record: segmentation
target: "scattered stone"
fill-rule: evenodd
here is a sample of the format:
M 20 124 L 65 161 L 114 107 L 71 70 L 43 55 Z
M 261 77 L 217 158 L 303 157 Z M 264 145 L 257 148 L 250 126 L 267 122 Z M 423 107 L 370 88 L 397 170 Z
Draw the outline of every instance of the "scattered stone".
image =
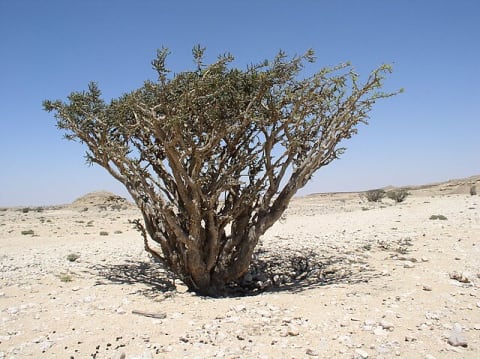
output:
M 376 349 L 377 352 L 381 354 L 391 353 L 389 352 L 391 351 L 390 349 L 386 343 L 379 345 Z M 371 349 L 375 349 L 375 346 L 373 345 L 372 344 Z
M 126 310 L 120 307 L 121 308 L 118 308 L 114 311 L 118 314 L 126 314 Z
M 388 332 L 381 327 L 379 326 L 374 329 L 373 333 L 378 336 L 383 336 L 388 334 Z
M 132 314 L 142 315 L 143 316 L 152 318 L 157 319 L 164 319 L 166 318 L 166 314 L 164 313 L 157 313 L 147 312 L 138 310 L 134 310 L 133 309 Z M 117 311 L 118 313 L 118 308 Z M 125 313 L 120 313 L 123 314 Z M 121 309 L 120 307 L 119 309 Z
M 241 312 L 245 312 L 247 311 L 247 307 L 245 305 L 241 304 L 236 306 L 235 305 L 232 309 L 236 312 L 238 313 Z
M 457 280 L 458 282 L 465 283 L 470 283 L 470 280 L 466 274 L 461 272 L 454 271 L 449 274 L 450 279 Z
M 381 320 L 380 323 L 379 323 L 382 328 L 386 330 L 392 331 L 394 329 L 394 325 L 391 323 L 385 320 Z
M 425 318 L 428 320 L 433 320 L 437 321 L 440 320 L 440 315 L 438 313 L 434 312 L 426 312 L 425 314 Z
M 417 338 L 411 335 L 406 335 L 405 337 L 405 341 L 408 342 L 413 342 L 417 341 Z
M 12 315 L 16 314 L 20 311 L 18 307 L 11 307 L 7 309 L 7 313 Z
M 54 342 L 52 341 L 46 340 L 42 342 L 40 346 L 40 350 L 43 352 L 47 351 L 49 349 L 53 346 Z
M 152 354 L 148 351 L 147 351 L 143 353 L 142 354 L 139 359 L 152 359 Z
M 125 351 L 124 353 L 123 351 L 118 353 L 117 353 L 115 357 L 115 359 L 125 359 L 126 357 Z
M 299 329 L 292 325 L 289 325 L 288 330 L 287 332 L 288 336 L 298 336 L 299 334 Z
M 365 351 L 361 349 L 357 349 L 356 348 L 355 353 L 358 358 L 365 359 L 369 358 L 369 354 Z
M 468 343 L 465 337 L 462 332 L 462 328 L 460 324 L 459 323 L 455 323 L 450 333 L 450 335 L 448 339 L 448 344 L 449 344 L 454 347 L 468 347 Z
M 363 330 L 367 331 L 371 331 L 375 325 L 377 323 L 373 320 L 368 319 L 364 321 L 364 323 Z
M 404 266 L 402 267 L 407 268 L 413 268 L 416 266 L 412 263 L 414 262 L 409 261 L 405 261 Z
M 306 351 L 306 354 L 309 356 L 313 356 L 318 357 L 319 355 L 320 354 L 316 351 L 312 349 L 308 348 Z
M 241 341 L 245 340 L 245 335 L 242 333 L 238 333 L 240 334 L 237 334 L 236 338 Z

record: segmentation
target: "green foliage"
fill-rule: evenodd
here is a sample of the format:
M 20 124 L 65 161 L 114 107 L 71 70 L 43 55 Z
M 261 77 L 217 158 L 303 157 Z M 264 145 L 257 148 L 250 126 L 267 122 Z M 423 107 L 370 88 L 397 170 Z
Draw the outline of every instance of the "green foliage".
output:
M 470 194 L 471 196 L 475 196 L 477 193 L 476 186 L 474 185 L 473 184 L 470 188 Z
M 282 50 L 272 59 L 240 69 L 232 66 L 233 56 L 225 53 L 209 66 L 204 63 L 205 48 L 196 45 L 192 52 L 196 68 L 172 75 L 166 64 L 169 51 L 162 47 L 151 64 L 158 74 L 158 81 L 146 81 L 143 86 L 107 103 L 101 97 L 97 83 L 90 83 L 87 91 L 70 93 L 66 102 L 44 100 L 44 110 L 54 113 L 58 128 L 64 132 L 66 138 L 87 144 L 87 161 L 103 166 L 114 178 L 123 183 L 142 212 L 145 226 L 138 222 L 136 228 L 159 244 L 163 253 L 157 253 L 146 245 L 146 249 L 176 274 L 194 291 L 211 294 L 229 282 L 240 278 L 247 270 L 259 237 L 280 218 L 294 194 L 307 183 L 318 169 L 329 164 L 344 152 L 339 143 L 357 133 L 358 126 L 367 123 L 369 112 L 377 100 L 395 95 L 381 91 L 385 77 L 392 71 L 390 65 L 383 65 L 374 70 L 363 82 L 349 63 L 329 68 L 323 68 L 309 76 L 300 75 L 305 66 L 316 61 L 312 50 L 300 56 L 288 57 Z
M 398 203 L 399 203 L 403 202 L 410 193 L 407 190 L 403 189 L 399 189 L 397 190 L 393 190 L 386 193 L 387 197 L 393 200 Z
M 429 219 L 432 220 L 447 220 L 447 217 L 443 215 L 431 215 Z
M 365 193 L 365 198 L 370 202 L 379 202 L 385 197 L 386 193 L 383 189 L 373 189 L 375 190 L 370 190 L 366 192 Z
M 61 281 L 62 282 L 66 283 L 71 282 L 73 281 L 73 277 L 71 275 L 67 274 L 61 274 L 59 277 Z
M 71 253 L 67 255 L 67 260 L 71 262 L 75 262 L 76 260 L 80 258 L 80 255 L 73 253 Z

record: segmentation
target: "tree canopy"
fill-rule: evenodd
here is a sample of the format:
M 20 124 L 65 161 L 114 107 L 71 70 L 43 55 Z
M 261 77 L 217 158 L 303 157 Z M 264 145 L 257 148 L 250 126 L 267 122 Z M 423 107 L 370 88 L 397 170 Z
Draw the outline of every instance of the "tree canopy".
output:
M 160 49 L 152 64 L 158 75 L 158 81 L 146 81 L 142 87 L 106 103 L 96 83 L 90 83 L 87 91 L 70 93 L 67 101 L 44 101 L 45 110 L 54 112 L 58 128 L 65 132 L 66 139 L 79 141 L 88 147 L 87 160 L 103 167 L 126 187 L 143 214 L 143 223 L 136 222 L 144 234 L 147 250 L 160 260 L 194 291 L 210 295 L 220 294 L 227 284 L 238 279 L 247 272 L 258 238 L 281 217 L 293 195 L 307 183 L 318 169 L 329 164 L 343 152 L 340 142 L 357 133 L 358 124 L 367 123 L 369 113 L 376 100 L 397 94 L 381 92 L 384 78 L 391 70 L 390 65 L 383 65 L 374 70 L 362 83 L 350 63 L 322 69 L 309 76 L 301 76 L 305 65 L 316 61 L 311 50 L 300 56 L 289 57 L 281 50 L 274 59 L 240 69 L 232 66 L 233 55 L 221 55 L 213 64 L 204 64 L 204 49 L 197 45 L 193 50 L 195 69 L 172 75 L 166 65 L 169 50 Z M 157 250 L 150 246 L 147 235 L 162 248 Z

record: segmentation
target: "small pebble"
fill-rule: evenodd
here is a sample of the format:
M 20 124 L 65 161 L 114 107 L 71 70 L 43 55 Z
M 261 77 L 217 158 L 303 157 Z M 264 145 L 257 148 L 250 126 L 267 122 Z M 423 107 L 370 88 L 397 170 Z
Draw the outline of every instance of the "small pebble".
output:
M 382 328 L 386 330 L 393 330 L 394 327 L 393 324 L 385 320 L 381 320 L 380 323 L 379 323 Z
M 415 337 L 410 335 L 406 335 L 405 337 L 405 341 L 408 342 L 414 342 L 418 339 Z
M 318 357 L 319 355 L 319 353 L 312 349 L 308 348 L 306 351 L 306 354 L 310 356 L 313 356 Z
M 385 330 L 381 328 L 383 327 L 376 327 L 373 332 L 374 334 L 378 336 L 382 336 L 387 335 L 388 332 Z
M 456 323 L 455 323 L 448 339 L 448 344 L 449 344 L 454 347 L 468 347 L 468 343 L 465 337 L 462 332 L 462 328 L 460 324 Z
M 359 358 L 365 359 L 369 358 L 369 354 L 365 351 L 361 349 L 356 349 L 355 352 Z
M 289 336 L 298 336 L 299 334 L 299 330 L 294 326 L 289 326 L 288 331 L 289 332 L 287 332 Z

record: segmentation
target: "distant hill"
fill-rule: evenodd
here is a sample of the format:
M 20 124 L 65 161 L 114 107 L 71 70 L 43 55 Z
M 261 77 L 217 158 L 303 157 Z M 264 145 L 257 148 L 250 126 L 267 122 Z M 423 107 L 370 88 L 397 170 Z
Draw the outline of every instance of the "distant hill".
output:
M 455 179 L 443 182 L 420 185 L 413 185 L 397 187 L 389 186 L 382 188 L 387 191 L 401 188 L 407 190 L 413 195 L 420 195 L 418 196 L 430 195 L 470 194 L 470 190 L 474 185 L 478 194 L 480 195 L 480 174 L 466 178 L 460 179 Z M 88 209 L 107 210 L 122 210 L 134 207 L 135 205 L 122 197 L 106 191 L 95 191 L 87 194 L 75 200 L 69 207 L 82 210 Z M 322 195 L 332 195 L 335 193 L 317 193 L 308 195 L 302 198 L 310 198 Z M 335 195 L 343 194 L 348 195 L 348 192 L 340 192 Z
M 420 185 L 412 186 L 408 186 L 398 187 L 399 188 L 405 189 L 411 192 L 413 191 L 420 195 L 424 192 L 432 195 L 447 194 L 470 194 L 470 189 L 475 186 L 478 194 L 480 194 L 480 175 L 475 175 L 477 176 L 473 176 L 461 179 L 454 179 L 447 181 L 443 182 Z M 395 189 L 396 187 L 389 187 L 383 189 L 388 190 Z
M 471 187 L 475 186 L 477 194 L 480 195 L 480 175 L 476 175 L 470 177 L 459 179 L 454 179 L 442 182 L 419 185 L 410 185 L 395 187 L 397 186 L 387 186 L 380 189 L 387 191 L 399 189 L 406 189 L 410 194 L 419 196 L 440 195 L 465 194 L 470 194 Z M 356 192 L 341 192 L 319 193 L 313 193 L 299 198 L 314 198 L 320 196 L 334 196 L 337 198 L 349 198 L 353 195 L 366 192 L 367 191 L 360 191 Z
M 87 194 L 75 200 L 69 207 L 77 209 L 87 209 L 110 210 L 121 210 L 130 208 L 134 205 L 126 199 L 122 197 L 106 191 L 95 191 Z

